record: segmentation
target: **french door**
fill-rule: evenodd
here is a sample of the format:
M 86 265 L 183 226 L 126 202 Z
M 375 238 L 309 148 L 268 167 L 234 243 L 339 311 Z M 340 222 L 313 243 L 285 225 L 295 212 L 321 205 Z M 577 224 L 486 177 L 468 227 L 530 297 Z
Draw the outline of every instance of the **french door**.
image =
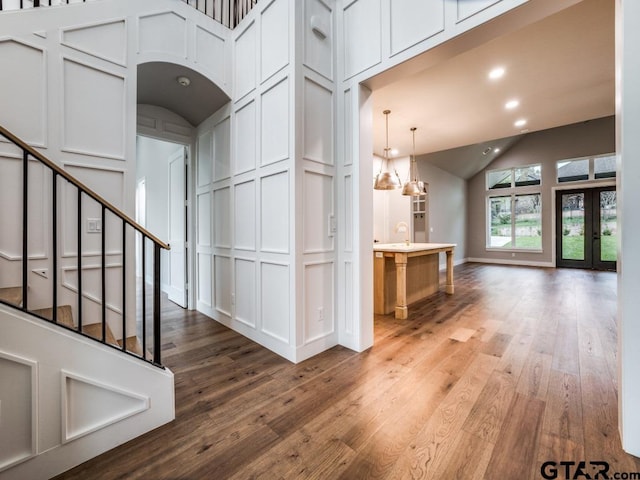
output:
M 617 250 L 617 234 L 616 191 L 614 186 L 587 189 L 559 190 L 556 194 L 556 265 L 560 267 L 569 267 L 604 270 L 616 270 Z

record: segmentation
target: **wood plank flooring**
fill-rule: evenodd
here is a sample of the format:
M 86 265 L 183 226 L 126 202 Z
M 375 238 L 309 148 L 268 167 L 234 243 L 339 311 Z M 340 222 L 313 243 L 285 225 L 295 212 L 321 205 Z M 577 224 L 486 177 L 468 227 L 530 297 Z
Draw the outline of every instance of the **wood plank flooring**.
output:
M 640 460 L 622 451 L 617 428 L 616 343 L 616 274 L 567 269 L 544 269 L 473 264 L 456 267 L 456 292 L 452 297 L 441 292 L 411 307 L 408 320 L 395 320 L 392 315 L 375 317 L 375 346 L 360 355 L 339 346 L 296 366 L 202 315 L 164 304 L 163 360 L 175 374 L 177 420 L 56 477 L 62 479 L 397 479 L 540 479 L 542 462 L 551 461 L 608 461 L 613 472 L 640 472 Z

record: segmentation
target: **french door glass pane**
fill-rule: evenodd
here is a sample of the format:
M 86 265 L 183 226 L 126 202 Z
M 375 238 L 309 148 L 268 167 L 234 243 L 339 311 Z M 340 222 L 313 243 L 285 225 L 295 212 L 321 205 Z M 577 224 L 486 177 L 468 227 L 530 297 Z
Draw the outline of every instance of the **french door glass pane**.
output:
M 511 235 L 512 231 L 511 222 L 511 196 L 504 196 L 500 197 L 490 197 L 491 233 L 489 243 L 489 247 L 507 247 L 511 246 Z
M 616 222 L 617 218 L 616 207 L 616 191 L 600 191 L 600 226 L 601 248 L 601 261 L 617 261 L 617 227 Z
M 584 193 L 577 193 L 573 194 L 562 194 L 562 258 L 568 260 L 585 260 L 584 235 L 585 224 L 584 219 Z
M 515 199 L 515 247 L 521 248 L 542 249 L 542 244 L 541 201 L 540 194 L 532 194 L 530 195 L 517 195 Z

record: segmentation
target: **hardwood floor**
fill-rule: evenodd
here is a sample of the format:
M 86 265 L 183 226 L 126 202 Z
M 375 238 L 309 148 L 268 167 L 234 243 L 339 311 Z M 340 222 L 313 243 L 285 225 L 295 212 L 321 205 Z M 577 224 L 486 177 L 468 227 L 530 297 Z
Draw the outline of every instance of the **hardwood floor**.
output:
M 544 269 L 468 264 L 456 268 L 456 293 L 452 297 L 441 292 L 410 308 L 409 320 L 395 320 L 392 315 L 375 318 L 375 347 L 359 355 L 340 346 L 296 366 L 202 315 L 165 305 L 163 359 L 176 375 L 176 420 L 63 474 L 57 479 L 301 479 L 514 479 L 541 478 L 541 465 L 548 461 L 607 461 L 610 472 L 640 472 L 640 459 L 622 452 L 617 427 L 616 344 L 616 274 L 568 269 Z M 562 467 L 557 478 L 566 478 Z M 587 462 L 585 471 L 595 474 Z

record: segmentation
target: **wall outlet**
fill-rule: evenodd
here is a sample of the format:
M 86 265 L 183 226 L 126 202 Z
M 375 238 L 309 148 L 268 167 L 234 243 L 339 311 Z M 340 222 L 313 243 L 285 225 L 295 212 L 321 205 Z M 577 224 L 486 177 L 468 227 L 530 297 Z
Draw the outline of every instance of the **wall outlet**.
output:
M 231 296 L 231 304 L 234 305 L 235 305 L 235 293 L 232 293 Z
M 323 307 L 318 307 L 318 321 L 323 321 L 324 319 L 324 311 Z

